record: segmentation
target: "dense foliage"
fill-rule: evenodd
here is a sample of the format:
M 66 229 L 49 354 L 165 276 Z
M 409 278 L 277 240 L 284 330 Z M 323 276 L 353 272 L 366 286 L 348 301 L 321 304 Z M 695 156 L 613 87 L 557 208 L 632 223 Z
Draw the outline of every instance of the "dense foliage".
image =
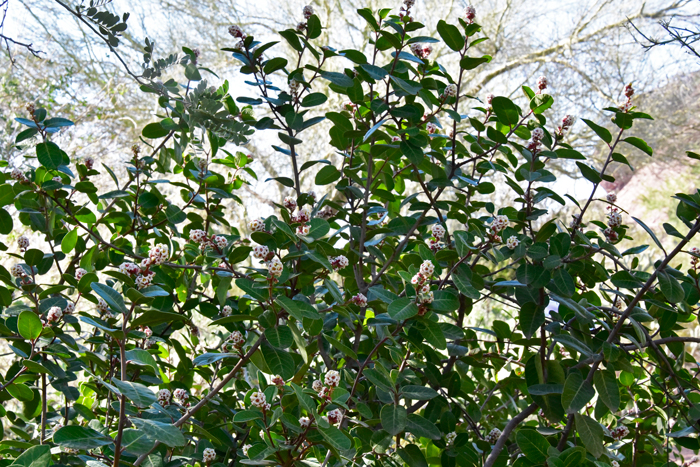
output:
M 456 25 L 441 21 L 436 26 L 443 43 L 460 57 L 460 69 L 448 70 L 430 57 L 435 38 L 418 35 L 423 25 L 411 16 L 412 0 L 406 0 L 399 12 L 358 10 L 369 26 L 370 49 L 338 51 L 315 43 L 323 27 L 309 6 L 297 28 L 280 32 L 295 59 L 283 58 L 279 42 L 262 43 L 233 25 L 231 51 L 253 91 L 245 97 L 224 83 L 216 89 L 203 80 L 196 49 L 156 61 L 152 42 L 145 45 L 143 70 L 133 77 L 157 97 L 162 116 L 142 130 L 145 145 L 136 145 L 126 169 L 112 169 L 91 158 L 72 162 L 53 137 L 71 122 L 28 104 L 16 144 L 27 148 L 28 164 L 0 175 L 0 234 L 30 229 L 42 243 L 20 236 L 14 264 L 0 270 L 1 337 L 7 341 L 15 359 L 2 378 L 2 463 L 36 467 L 58 464 L 179 466 L 184 464 L 486 466 L 662 465 L 679 445 L 697 451 L 700 394 L 695 376 L 697 365 L 679 332 L 698 315 L 698 250 L 689 244 L 700 228 L 700 194 L 678 194 L 677 218 L 688 227 L 684 233 L 665 223 L 665 232 L 678 238 L 676 248 L 666 252 L 652 229 L 596 190 L 612 164 L 626 164 L 625 151 L 653 152 L 632 129 L 635 120 L 652 118 L 634 108 L 632 86 L 626 86 L 621 107 L 609 108 L 610 125 L 584 121 L 608 147 L 606 164 L 596 168 L 565 140 L 574 119 L 547 120 L 554 103 L 543 76 L 532 89 L 524 85 L 523 106 L 499 95 L 480 100 L 462 93 L 464 71 L 489 64 L 490 56 L 470 56 L 471 47 L 485 39 L 471 6 Z M 229 203 L 243 201 L 235 192 L 257 175 L 250 167 L 251 156 L 233 149 L 261 131 L 277 132 L 276 151 L 290 160 L 290 176 L 273 180 L 290 189 L 274 215 L 242 222 L 227 215 Z M 592 186 L 591 196 L 581 202 L 552 190 L 556 177 L 547 167 L 551 161 L 574 163 Z M 114 49 L 128 21 L 93 7 L 75 12 Z M 305 151 L 304 130 L 329 120 L 328 140 L 341 164 L 315 158 Z M 480 329 L 466 326 L 469 313 L 494 302 L 511 318 Z M 630 223 L 641 226 L 662 253 L 648 271 L 640 267 L 639 255 L 650 246 L 627 236 Z M 341 110 L 319 113 L 331 92 L 347 102 Z M 302 192 L 300 175 L 315 170 L 316 191 Z M 106 171 L 114 181 L 113 189 L 100 191 L 93 181 Z M 508 206 L 495 206 L 488 197 L 497 190 L 513 198 Z M 608 216 L 596 220 L 590 209 L 594 203 L 604 205 Z M 561 218 L 560 207 L 569 204 L 577 209 L 574 218 Z

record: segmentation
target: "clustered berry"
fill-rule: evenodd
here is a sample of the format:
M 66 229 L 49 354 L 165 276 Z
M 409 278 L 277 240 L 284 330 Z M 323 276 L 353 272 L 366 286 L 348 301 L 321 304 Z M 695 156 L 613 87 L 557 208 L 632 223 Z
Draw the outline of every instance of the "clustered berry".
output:
M 202 457 L 204 462 L 208 464 L 212 462 L 216 457 L 216 453 L 214 449 L 212 448 L 205 448 L 203 451 Z
M 354 303 L 361 308 L 363 308 L 367 306 L 368 301 L 366 296 L 360 293 L 358 293 L 358 294 L 352 297 L 352 299 L 353 303 Z
M 617 441 L 618 441 L 626 437 L 629 433 L 629 429 L 624 425 L 619 425 L 611 430 L 610 429 L 611 437 Z
M 493 428 L 488 434 L 486 437 L 486 441 L 487 441 L 491 444 L 496 444 L 502 433 L 500 429 L 498 428 Z
M 431 54 L 433 50 L 431 46 L 425 46 L 419 43 L 415 43 L 410 46 L 411 51 L 414 55 L 421 59 L 425 59 Z
M 337 271 L 346 267 L 350 264 L 348 260 L 345 256 L 341 255 L 339 255 L 339 256 L 331 258 L 330 259 L 331 266 L 332 266 L 334 271 Z
M 171 396 L 171 392 L 167 389 L 162 389 L 158 391 L 157 395 L 157 399 L 160 404 L 160 405 L 164 407 L 169 405 L 170 404 Z

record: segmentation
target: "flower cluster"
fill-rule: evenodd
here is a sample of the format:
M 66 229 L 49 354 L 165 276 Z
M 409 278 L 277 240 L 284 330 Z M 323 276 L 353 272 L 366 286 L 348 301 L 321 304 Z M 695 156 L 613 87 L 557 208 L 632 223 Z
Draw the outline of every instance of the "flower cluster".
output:
M 455 433 L 454 431 L 449 433 L 445 436 L 446 442 L 448 444 L 452 444 L 455 440 L 457 436 L 456 431 Z
M 184 389 L 180 388 L 177 388 L 173 393 L 173 397 L 181 402 L 185 402 L 189 397 L 189 396 L 188 392 Z
M 63 311 L 64 314 L 72 314 L 75 310 L 75 303 L 71 301 L 68 301 Z
M 502 240 L 499 234 L 502 231 L 508 226 L 509 222 L 509 218 L 505 215 L 496 215 L 493 219 L 489 227 L 489 235 L 494 243 L 501 243 Z
M 345 256 L 341 255 L 336 257 L 330 258 L 330 262 L 332 266 L 334 271 L 337 271 L 346 267 L 350 264 L 348 260 Z
M 283 378 L 279 375 L 275 375 L 272 379 L 271 382 L 277 386 L 284 386 L 285 384 L 285 382 Z
M 223 306 L 225 307 L 222 307 L 219 313 L 221 316 L 226 317 L 230 316 L 232 314 L 232 310 L 231 306 L 227 305 Z
M 303 428 L 309 427 L 311 423 L 311 419 L 308 417 L 302 416 L 304 417 L 300 417 L 298 421 L 299 421 L 300 426 Z
M 283 202 L 283 206 L 291 212 L 297 207 L 297 203 L 294 197 L 290 196 L 288 196 L 284 198 Z
M 168 406 L 170 404 L 171 396 L 171 392 L 167 389 L 162 389 L 158 391 L 157 395 L 157 399 L 160 405 L 164 407 Z
M 119 271 L 120 273 L 128 276 L 132 276 L 138 274 L 141 270 L 139 266 L 133 263 L 129 262 L 123 262 L 119 267 Z
M 456 84 L 450 84 L 445 87 L 445 88 L 442 95 L 444 99 L 445 98 L 452 97 L 456 97 L 458 92 L 458 88 Z
M 541 145 L 541 142 L 544 137 L 544 130 L 538 126 L 537 128 L 533 129 L 531 133 L 531 139 L 528 143 L 526 147 L 534 154 L 538 152 Z
M 426 129 L 429 134 L 434 134 L 438 132 L 439 131 L 439 127 L 434 123 L 432 122 L 428 122 L 426 125 Z
M 257 391 L 251 394 L 250 403 L 255 407 L 262 409 L 263 411 L 267 411 L 271 409 L 271 404 L 267 402 L 265 394 L 261 392 Z
M 212 462 L 216 457 L 216 453 L 214 449 L 210 448 L 205 448 L 203 451 L 202 457 L 204 462 L 208 464 Z
M 496 444 L 502 433 L 502 431 L 498 428 L 493 428 L 488 434 L 485 439 L 491 444 Z
M 416 286 L 417 296 L 417 302 L 419 305 L 419 314 L 423 315 L 427 310 L 427 305 L 433 302 L 434 298 L 433 293 L 430 289 L 430 280 L 436 270 L 433 264 L 430 260 L 425 260 L 421 265 L 418 273 L 415 274 L 411 280 L 411 283 Z
M 619 232 L 615 229 L 622 225 L 622 216 L 618 209 L 611 204 L 607 207 L 609 211 L 607 215 L 608 222 L 608 228 L 604 229 L 604 234 L 606 238 L 609 242 L 616 242 L 619 238 Z M 607 202 L 612 203 L 617 200 L 616 194 L 612 193 L 607 197 Z
M 168 246 L 164 244 L 157 245 L 149 251 L 149 257 L 151 264 L 156 265 L 160 265 L 166 262 L 170 258 L 169 250 Z
M 557 136 L 561 137 L 573 124 L 575 120 L 575 118 L 574 117 L 570 115 L 566 115 L 562 120 L 562 124 L 558 127 L 556 132 Z
M 513 250 L 518 247 L 518 246 L 520 242 L 516 236 L 511 236 L 507 239 L 506 244 L 507 248 Z
M 629 112 L 633 107 L 631 99 L 634 94 L 634 90 L 631 83 L 626 85 L 623 92 L 626 97 L 626 100 L 620 104 L 619 109 L 624 112 Z
M 466 7 L 465 12 L 465 16 L 466 22 L 471 25 L 474 21 L 476 15 L 476 11 L 474 7 L 470 5 Z
M 367 306 L 368 301 L 366 296 L 360 293 L 357 294 L 351 298 L 352 302 L 359 306 L 361 308 L 363 308 Z
M 249 227 L 252 232 L 261 232 L 265 230 L 265 227 L 263 219 L 259 218 L 258 219 L 254 219 L 249 222 Z
M 258 259 L 260 259 L 264 261 L 267 260 L 269 255 L 270 255 L 270 251 L 268 247 L 264 245 L 257 245 L 253 247 L 253 256 Z
M 243 346 L 245 342 L 245 339 L 243 335 L 240 331 L 233 331 L 223 345 L 221 349 L 225 352 L 231 350 L 240 350 Z
M 419 43 L 415 43 L 410 46 L 411 51 L 414 55 L 421 59 L 425 59 L 431 54 L 433 50 L 431 46 L 425 46 Z
M 622 425 L 619 425 L 614 428 L 610 430 L 611 436 L 614 440 L 618 441 L 624 438 L 629 434 L 629 430 L 626 426 Z
M 427 240 L 427 244 L 432 251 L 436 252 L 444 248 L 444 243 L 443 245 L 442 240 L 446 233 L 445 229 L 442 225 L 438 224 L 434 224 L 431 228 L 431 232 L 432 236 Z
M 403 0 L 403 6 L 400 7 L 399 16 L 404 19 L 404 16 L 409 23 L 412 19 L 410 15 L 410 9 L 414 6 L 415 2 L 415 0 Z
M 77 268 L 75 272 L 74 276 L 77 281 L 80 281 L 83 276 L 88 273 L 88 271 L 82 268 Z
M 693 268 L 697 268 L 698 264 L 700 261 L 700 248 L 696 247 L 690 247 L 689 251 L 691 255 L 691 264 Z
M 29 247 L 30 246 L 30 242 L 28 238 L 26 236 L 22 235 L 17 239 L 17 243 L 19 248 L 21 252 L 25 252 Z
M 283 271 L 283 265 L 281 261 L 277 257 L 273 257 L 267 264 L 268 269 L 270 277 L 276 278 L 280 277 Z
M 238 25 L 233 25 L 229 27 L 228 31 L 231 36 L 237 39 L 240 39 L 238 43 L 236 44 L 235 48 L 241 51 L 244 47 L 244 41 L 247 36 Z
M 610 203 L 615 203 L 617 200 L 617 195 L 613 192 L 611 192 L 606 195 L 606 200 Z
M 337 424 L 341 421 L 342 417 L 342 413 L 338 408 L 331 410 L 326 415 L 327 419 L 330 424 Z
M 338 371 L 332 370 L 326 373 L 324 380 L 325 384 L 330 387 L 336 387 L 339 385 L 340 379 L 340 375 Z
M 546 89 L 548 85 L 548 81 L 546 77 L 547 76 L 540 76 L 537 80 L 537 87 L 538 89 L 537 94 L 539 94 Z
M 52 323 L 56 323 L 60 320 L 63 315 L 63 312 L 61 308 L 57 306 L 54 306 L 49 309 L 47 314 L 46 317 L 47 322 Z
M 13 276 L 17 278 L 24 278 L 26 275 L 25 269 L 19 264 L 15 264 L 11 267 L 10 271 L 12 275 Z
M 21 183 L 23 182 L 27 182 L 28 180 L 22 171 L 18 168 L 13 168 L 10 175 L 12 179 L 13 179 Z

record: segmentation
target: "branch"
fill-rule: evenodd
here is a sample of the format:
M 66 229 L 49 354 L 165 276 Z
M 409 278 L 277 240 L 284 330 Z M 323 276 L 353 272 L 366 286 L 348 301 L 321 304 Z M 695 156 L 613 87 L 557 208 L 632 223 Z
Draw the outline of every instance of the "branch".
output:
M 483 467 L 493 467 L 504 446 L 512 431 L 529 416 L 534 413 L 538 406 L 533 403 L 512 419 L 508 423 L 502 432 L 501 436 L 500 436 L 486 460 Z

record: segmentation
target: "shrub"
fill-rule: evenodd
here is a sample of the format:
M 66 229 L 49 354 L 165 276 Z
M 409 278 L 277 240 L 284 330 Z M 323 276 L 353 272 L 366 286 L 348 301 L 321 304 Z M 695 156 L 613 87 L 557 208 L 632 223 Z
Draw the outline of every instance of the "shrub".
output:
M 463 93 L 465 71 L 487 65 L 490 56 L 473 56 L 474 46 L 485 39 L 471 7 L 456 25 L 441 20 L 436 27 L 444 45 L 459 57 L 459 68 L 448 69 L 430 58 L 435 38 L 419 35 L 424 26 L 411 16 L 412 0 L 406 0 L 399 12 L 358 10 L 369 26 L 369 49 L 339 51 L 315 44 L 323 26 L 308 6 L 298 27 L 279 33 L 294 51 L 292 61 L 274 54 L 278 42 L 261 43 L 233 25 L 233 52 L 255 93 L 234 98 L 227 82 L 213 89 L 202 78 L 194 49 L 161 61 L 151 60 L 152 44 L 147 43 L 142 89 L 156 94 L 165 118 L 142 128 L 149 147 L 136 146 L 124 173 L 92 159 L 73 162 L 52 137 L 70 122 L 31 105 L 16 144 L 33 146 L 37 158 L 26 171 L 15 168 L 3 175 L 0 190 L 2 235 L 24 227 L 36 233 L 31 241 L 22 235 L 10 271 L 0 267 L 1 334 L 16 357 L 2 379 L 4 456 L 31 467 L 92 462 L 96 465 L 339 465 L 343 464 L 477 466 L 662 465 L 668 450 L 681 446 L 697 451 L 700 392 L 691 369 L 697 366 L 680 331 L 697 317 L 699 251 L 688 244 L 700 228 L 700 194 L 678 194 L 677 216 L 688 232 L 663 226 L 678 242 L 666 252 L 652 229 L 617 205 L 613 194 L 601 199 L 596 191 L 611 164 L 625 163 L 624 150 L 653 151 L 632 131 L 634 120 L 652 118 L 634 108 L 631 85 L 621 106 L 608 108 L 612 126 L 584 120 L 609 149 L 604 166 L 595 168 L 566 140 L 572 117 L 555 124 L 547 119 L 553 105 L 544 76 L 518 101 L 491 95 L 484 102 Z M 275 179 L 291 192 L 268 218 L 232 219 L 226 207 L 254 174 L 247 154 L 226 149 L 247 141 L 255 131 L 275 131 L 280 140 L 273 148 L 291 162 L 291 176 Z M 593 186 L 583 203 L 557 194 L 549 162 L 570 159 Z M 328 140 L 342 164 L 312 159 L 302 151 L 308 128 L 329 120 Z M 476 328 L 466 325 L 470 312 L 497 303 L 511 319 Z M 629 238 L 631 220 L 640 226 L 659 249 L 652 268 L 640 268 L 639 257 L 649 241 Z M 347 103 L 339 111 L 318 112 L 329 96 L 319 91 L 324 83 Z M 169 66 L 183 67 L 185 82 L 157 81 Z M 314 169 L 316 193 L 302 191 L 301 175 Z M 487 195 L 499 190 L 513 201 L 496 207 Z M 106 171 L 115 185 L 102 191 L 93 182 Z M 596 220 L 592 205 L 603 205 L 608 217 Z M 118 20 L 101 33 L 117 39 Z M 577 212 L 566 220 L 560 206 L 569 203 Z M 83 17 L 99 21 L 97 9 Z

